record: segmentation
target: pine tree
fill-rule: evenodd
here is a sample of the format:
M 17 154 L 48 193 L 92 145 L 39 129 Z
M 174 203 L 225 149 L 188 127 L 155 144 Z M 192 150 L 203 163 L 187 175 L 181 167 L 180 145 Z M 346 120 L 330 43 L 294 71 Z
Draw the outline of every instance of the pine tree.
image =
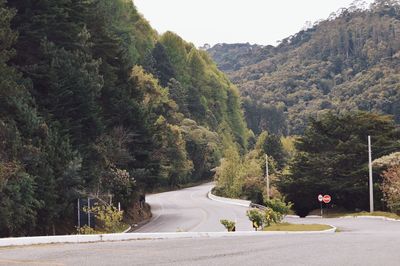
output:
M 40 120 L 37 116 L 36 111 L 33 107 L 33 101 L 27 89 L 21 84 L 23 79 L 18 71 L 9 65 L 8 61 L 12 58 L 14 52 L 10 47 L 15 42 L 17 35 L 10 27 L 10 23 L 16 13 L 5 6 L 5 1 L 0 1 L 0 95 L 0 236 L 19 235 L 25 235 L 32 232 L 36 222 L 37 210 L 41 203 L 35 198 L 36 186 L 34 177 L 28 174 L 24 164 L 24 159 L 29 155 L 25 152 L 27 148 L 38 149 L 27 140 L 38 140 L 37 136 L 39 132 L 39 126 Z

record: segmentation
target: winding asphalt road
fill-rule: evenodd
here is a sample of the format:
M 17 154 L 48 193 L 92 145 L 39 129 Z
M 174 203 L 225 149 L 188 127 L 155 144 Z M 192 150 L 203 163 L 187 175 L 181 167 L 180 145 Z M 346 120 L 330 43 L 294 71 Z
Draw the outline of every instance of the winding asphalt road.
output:
M 334 225 L 339 228 L 340 232 L 333 234 L 295 234 L 273 235 L 234 236 L 234 232 L 231 236 L 213 238 L 205 237 L 189 239 L 144 240 L 82 244 L 62 244 L 7 248 L 0 248 L 0 265 L 208 265 L 361 265 L 400 265 L 400 222 L 363 218 L 344 218 L 332 219 L 310 218 L 301 219 L 287 218 L 288 221 L 296 223 L 322 223 Z M 206 193 L 211 185 L 209 184 L 174 192 L 170 192 L 153 195 L 147 198 L 153 208 L 154 216 L 150 223 L 140 228 L 140 232 L 150 232 L 154 230 L 166 232 L 187 231 L 219 231 L 223 230 L 218 220 L 222 218 L 236 219 L 238 223 L 238 230 L 249 230 L 250 224 L 246 220 L 245 214 L 246 208 L 212 201 L 206 198 Z
M 237 231 L 246 231 L 253 230 L 251 224 L 246 215 L 246 207 L 234 205 L 228 205 L 223 203 L 210 200 L 207 196 L 208 193 L 214 185 L 211 183 L 201 185 L 181 190 L 150 195 L 146 196 L 146 201 L 150 204 L 153 215 L 151 221 L 139 229 L 134 232 L 177 232 L 181 231 L 188 232 L 208 232 L 225 231 L 225 228 L 218 222 L 222 219 L 228 219 L 236 222 L 236 227 Z

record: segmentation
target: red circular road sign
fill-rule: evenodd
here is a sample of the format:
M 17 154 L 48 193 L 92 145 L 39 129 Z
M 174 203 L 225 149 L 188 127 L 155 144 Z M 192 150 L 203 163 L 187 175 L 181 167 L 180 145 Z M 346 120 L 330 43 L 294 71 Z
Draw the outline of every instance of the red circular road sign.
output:
M 323 202 L 327 204 L 327 203 L 331 202 L 331 196 L 329 195 L 324 195 L 322 201 L 323 199 Z
M 323 195 L 319 194 L 321 195 L 318 195 L 318 201 L 321 202 L 323 201 Z

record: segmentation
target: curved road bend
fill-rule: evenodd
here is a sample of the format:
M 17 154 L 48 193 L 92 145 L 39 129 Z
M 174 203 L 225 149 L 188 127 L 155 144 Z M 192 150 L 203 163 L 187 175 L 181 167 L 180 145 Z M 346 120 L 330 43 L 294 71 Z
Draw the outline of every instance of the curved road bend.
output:
M 151 204 L 153 217 L 147 224 L 134 232 L 171 232 L 184 231 L 203 232 L 226 231 L 220 223 L 220 219 L 229 219 L 237 222 L 236 227 L 237 231 L 254 231 L 246 215 L 247 208 L 240 206 L 213 201 L 208 198 L 207 194 L 213 186 L 213 182 L 181 190 L 149 195 L 146 198 L 147 203 Z M 375 219 L 361 218 L 356 219 L 352 218 L 331 218 L 327 219 L 315 218 L 286 218 L 285 221 L 292 223 L 302 223 L 307 224 L 312 223 L 329 224 L 338 227 L 341 232 L 363 233 L 365 234 L 370 233 L 387 232 L 400 233 L 400 222 L 392 222 Z
M 374 219 L 359 219 L 349 218 L 327 219 L 315 218 L 295 219 L 289 218 L 288 221 L 299 223 L 325 223 L 337 226 L 341 231 L 334 234 L 314 234 L 310 235 L 294 234 L 237 237 L 233 235 L 229 237 L 209 238 L 148 240 L 78 244 L 62 244 L 7 248 L 0 248 L 0 265 L 140 265 L 253 265 L 386 265 L 400 265 L 400 222 Z M 245 216 L 246 208 L 242 207 L 215 202 L 207 199 L 206 194 L 212 184 L 208 184 L 175 192 L 162 193 L 148 197 L 155 214 L 153 220 L 139 230 L 143 231 L 174 231 L 178 230 L 199 231 L 218 231 L 223 229 L 219 222 L 221 218 L 237 219 L 239 231 L 250 228 Z
M 210 183 L 181 190 L 149 195 L 146 198 L 146 202 L 150 204 L 153 215 L 152 219 L 146 224 L 133 232 L 176 232 L 181 231 L 190 232 L 206 232 L 225 231 L 225 229 L 220 223 L 220 219 L 228 219 L 236 222 L 236 231 L 244 231 L 253 230 L 251 224 L 246 216 L 246 212 L 248 208 L 214 201 L 208 199 L 207 194 L 214 185 Z

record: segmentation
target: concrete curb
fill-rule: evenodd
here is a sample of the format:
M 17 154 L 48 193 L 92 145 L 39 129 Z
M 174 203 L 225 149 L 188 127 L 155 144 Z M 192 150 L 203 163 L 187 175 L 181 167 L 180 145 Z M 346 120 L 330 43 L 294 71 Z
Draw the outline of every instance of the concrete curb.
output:
M 118 238 L 123 238 L 122 236 L 126 234 L 131 229 L 130 225 L 124 232 L 116 234 L 110 234 L 88 235 L 71 235 L 49 236 L 26 237 L 8 238 L 0 238 L 0 247 L 11 246 L 33 245 L 40 244 L 68 243 L 86 243 L 93 242 L 106 241 L 111 236 Z
M 321 216 L 319 215 L 310 215 L 306 216 L 306 218 L 321 218 Z
M 381 220 L 390 221 L 400 222 L 400 219 L 389 218 L 384 216 L 379 216 L 361 215 L 348 215 L 346 216 L 342 216 L 331 218 L 322 217 L 324 218 L 322 219 L 377 219 Z M 316 218 L 321 219 L 321 216 L 317 215 L 310 215 L 305 217 L 306 218 Z M 301 218 L 298 216 L 287 216 L 285 217 L 292 218 Z
M 207 238 L 230 237 L 253 236 L 283 235 L 292 234 L 330 234 L 335 233 L 336 227 L 332 226 L 332 228 L 324 231 L 271 231 L 267 232 L 263 231 L 249 231 L 227 232 L 182 232 L 160 233 L 136 233 L 124 234 L 126 233 L 114 234 L 88 235 L 77 235 L 55 236 L 33 237 L 9 238 L 0 239 L 0 247 L 46 244 L 67 243 L 89 243 L 94 242 L 117 241 L 140 240 L 172 239 L 193 238 Z
M 123 233 L 128 233 L 132 228 L 132 226 L 129 226 L 127 229 L 122 232 Z
M 251 207 L 252 202 L 251 201 L 235 199 L 228 198 L 216 196 L 211 193 L 211 189 L 208 193 L 208 198 L 215 201 L 224 203 L 247 207 Z M 287 215 L 284 217 L 291 218 L 300 218 L 299 216 L 295 215 Z
M 300 218 L 300 216 L 296 215 L 286 215 L 285 218 Z
M 383 216 L 370 216 L 366 215 L 354 216 L 349 215 L 349 216 L 338 217 L 338 218 L 349 219 L 351 218 L 356 219 L 377 219 L 381 220 L 390 221 L 400 222 L 400 220 L 398 219 L 390 218 Z
M 208 198 L 214 201 L 240 206 L 246 207 L 250 207 L 251 201 L 236 199 L 226 198 L 213 195 L 210 190 L 208 193 Z
M 323 232 L 327 234 L 330 233 L 335 233 L 337 231 L 337 227 L 336 227 L 332 225 L 328 225 L 332 227 L 333 228 L 322 231 Z

